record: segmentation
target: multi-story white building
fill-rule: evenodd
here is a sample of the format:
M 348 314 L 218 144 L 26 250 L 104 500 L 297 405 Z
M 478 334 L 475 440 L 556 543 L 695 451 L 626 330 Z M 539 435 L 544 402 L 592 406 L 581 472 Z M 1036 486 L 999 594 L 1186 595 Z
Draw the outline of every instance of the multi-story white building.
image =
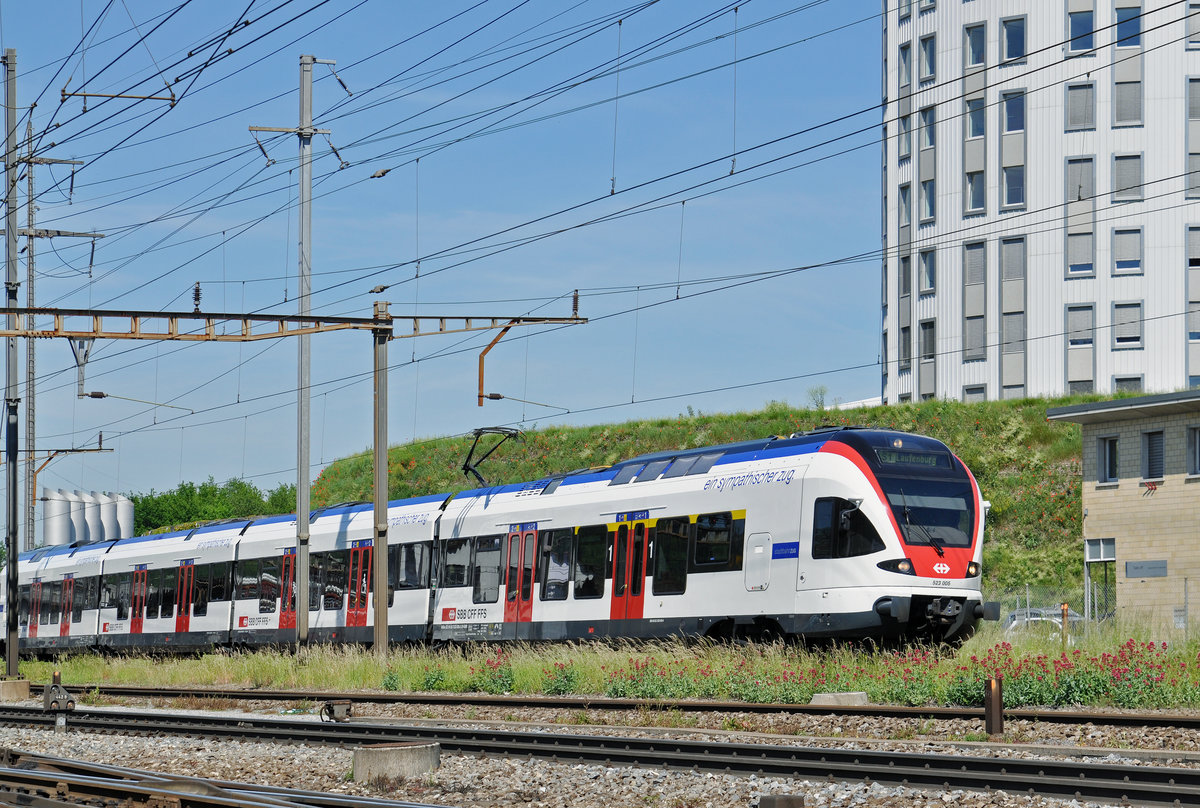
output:
M 885 133 L 883 155 L 884 262 L 882 308 L 883 398 L 890 402 L 936 397 L 969 401 L 1078 392 L 1167 391 L 1200 386 L 1200 0 L 884 0 Z

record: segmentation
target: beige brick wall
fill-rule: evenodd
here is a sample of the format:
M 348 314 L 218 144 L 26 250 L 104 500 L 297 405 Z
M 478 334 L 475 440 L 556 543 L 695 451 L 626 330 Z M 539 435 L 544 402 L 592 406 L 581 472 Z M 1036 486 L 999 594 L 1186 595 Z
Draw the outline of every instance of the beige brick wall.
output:
M 1184 607 L 1184 582 L 1187 578 L 1192 622 L 1200 621 L 1200 476 L 1188 475 L 1189 430 L 1200 428 L 1200 413 L 1109 422 L 1105 425 L 1085 424 L 1082 430 L 1084 473 L 1082 504 L 1085 512 L 1083 531 L 1084 539 L 1115 538 L 1117 607 L 1125 619 L 1145 620 L 1153 625 L 1171 625 L 1175 609 Z M 1143 433 L 1158 430 L 1164 431 L 1164 477 L 1151 488 L 1143 480 Z M 1097 483 L 1100 438 L 1117 436 L 1119 483 Z M 1126 578 L 1126 561 L 1167 561 L 1167 578 Z

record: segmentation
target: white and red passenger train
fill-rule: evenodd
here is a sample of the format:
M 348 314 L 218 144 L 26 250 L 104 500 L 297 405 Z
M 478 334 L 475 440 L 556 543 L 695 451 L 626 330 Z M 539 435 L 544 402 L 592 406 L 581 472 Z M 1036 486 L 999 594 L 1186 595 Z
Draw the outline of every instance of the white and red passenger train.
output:
M 184 650 L 286 643 L 296 638 L 296 609 L 307 608 L 312 641 L 370 643 L 374 597 L 386 596 L 390 641 L 484 641 L 670 637 L 925 638 L 944 641 L 968 634 L 980 617 L 996 618 L 996 606 L 981 601 L 980 572 L 985 504 L 972 474 L 943 443 L 927 437 L 872 429 L 840 428 L 734 444 L 640 456 L 601 470 L 584 470 L 525 483 L 389 502 L 387 593 L 372 592 L 372 510 L 369 504 L 334 506 L 314 513 L 311 524 L 308 604 L 297 604 L 295 516 L 233 521 L 176 532 L 72 546 L 45 547 L 20 556 L 19 622 L 22 651 L 42 654 L 78 649 Z

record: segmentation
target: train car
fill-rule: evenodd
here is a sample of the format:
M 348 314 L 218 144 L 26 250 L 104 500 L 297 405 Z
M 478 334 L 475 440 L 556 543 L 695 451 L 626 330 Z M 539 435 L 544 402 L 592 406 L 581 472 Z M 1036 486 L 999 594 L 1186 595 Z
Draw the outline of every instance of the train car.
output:
M 606 468 L 579 471 L 534 481 L 389 502 L 387 609 L 389 642 L 535 641 L 625 637 L 960 639 L 982 618 L 998 618 L 996 605 L 982 602 L 980 580 L 985 505 L 972 474 L 944 444 L 930 438 L 885 430 L 839 428 L 733 444 L 643 455 Z M 373 636 L 373 510 L 367 503 L 349 503 L 312 514 L 307 604 L 300 604 L 295 517 L 285 516 L 204 526 L 193 530 L 70 548 L 45 548 L 21 558 L 22 643 L 31 652 L 53 652 L 66 647 L 193 649 L 219 645 L 257 646 L 295 641 L 298 608 L 308 607 L 311 642 L 371 643 Z

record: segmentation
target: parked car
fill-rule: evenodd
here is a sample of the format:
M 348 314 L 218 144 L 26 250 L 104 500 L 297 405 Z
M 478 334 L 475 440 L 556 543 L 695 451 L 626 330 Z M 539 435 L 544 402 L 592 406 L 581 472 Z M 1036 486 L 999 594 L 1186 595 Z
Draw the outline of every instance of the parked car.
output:
M 1060 634 L 1062 629 L 1062 607 L 1037 608 L 1019 608 L 1009 613 L 1002 624 L 1006 635 L 1012 635 L 1029 631 L 1040 631 L 1050 634 Z M 1068 608 L 1067 617 L 1069 634 L 1079 634 L 1085 622 L 1083 616 Z

